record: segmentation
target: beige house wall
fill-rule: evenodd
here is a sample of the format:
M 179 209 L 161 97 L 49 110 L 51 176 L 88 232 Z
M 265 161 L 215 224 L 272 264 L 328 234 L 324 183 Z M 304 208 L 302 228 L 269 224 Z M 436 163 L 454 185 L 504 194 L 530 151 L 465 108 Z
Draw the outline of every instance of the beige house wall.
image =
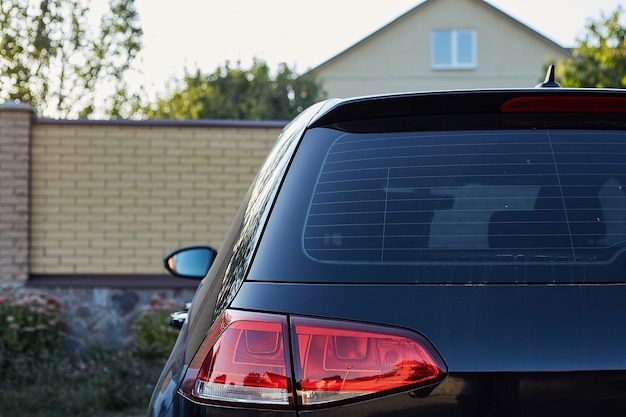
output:
M 392 92 L 475 88 L 516 87 L 528 88 L 534 86 L 543 79 L 544 64 L 570 56 L 569 52 L 496 9 L 480 0 L 429 0 L 359 43 L 313 70 L 322 82 L 329 97 L 345 97 Z M 477 65 L 475 69 L 436 70 L 431 68 L 431 32 L 435 29 L 471 29 L 476 31 Z

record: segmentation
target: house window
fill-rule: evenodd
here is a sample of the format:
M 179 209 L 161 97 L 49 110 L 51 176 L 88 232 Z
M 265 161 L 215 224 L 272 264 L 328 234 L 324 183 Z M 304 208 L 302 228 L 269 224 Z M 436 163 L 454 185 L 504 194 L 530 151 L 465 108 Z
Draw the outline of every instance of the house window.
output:
M 434 69 L 472 69 L 476 67 L 476 32 L 473 30 L 434 30 L 431 35 L 431 67 Z

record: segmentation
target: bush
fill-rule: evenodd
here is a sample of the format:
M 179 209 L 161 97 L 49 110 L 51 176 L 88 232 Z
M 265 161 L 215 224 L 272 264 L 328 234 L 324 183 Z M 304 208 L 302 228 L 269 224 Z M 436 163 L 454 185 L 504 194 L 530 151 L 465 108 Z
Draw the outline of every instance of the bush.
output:
M 65 325 L 63 318 L 63 305 L 56 297 L 36 291 L 20 288 L 0 287 L 0 373 L 22 375 L 31 362 L 38 362 L 58 352 L 62 346 Z
M 139 415 L 144 412 L 152 390 L 165 361 L 161 359 L 148 360 L 136 355 L 137 348 L 113 350 L 104 350 L 92 347 L 79 354 L 73 354 L 63 348 L 66 325 L 62 303 L 54 296 L 30 289 L 0 285 L 0 416 L 55 417 L 74 415 L 100 417 L 119 416 L 121 412 Z M 153 313 L 174 307 L 173 303 L 155 297 L 142 318 L 141 332 L 153 334 L 149 340 L 142 336 L 145 345 L 162 345 L 171 341 L 172 335 L 166 323 L 165 329 L 169 339 L 158 333 L 163 330 L 151 324 L 155 319 Z
M 106 350 L 92 349 L 80 355 L 69 355 L 62 353 L 37 361 L 37 367 L 32 369 L 27 383 L 24 378 L 16 380 L 0 373 L 0 416 L 58 417 L 73 416 L 81 416 L 104 417 L 126 415 L 141 415 L 145 412 L 154 385 L 163 366 L 163 361 L 149 361 L 138 358 L 129 350 Z
M 65 378 L 82 391 L 81 396 L 82 406 L 77 407 L 77 411 L 86 410 L 92 407 L 98 410 L 112 410 L 119 411 L 137 407 L 145 409 L 154 385 L 163 366 L 163 362 L 140 360 L 129 350 L 108 350 L 92 349 L 86 354 L 72 358 L 64 370 Z
M 165 299 L 158 295 L 152 295 L 149 305 L 144 308 L 136 322 L 134 328 L 136 332 L 136 347 L 138 355 L 145 358 L 167 358 L 175 343 L 179 333 L 179 331 L 168 325 L 170 314 L 176 310 L 181 310 L 177 302 L 173 300 Z

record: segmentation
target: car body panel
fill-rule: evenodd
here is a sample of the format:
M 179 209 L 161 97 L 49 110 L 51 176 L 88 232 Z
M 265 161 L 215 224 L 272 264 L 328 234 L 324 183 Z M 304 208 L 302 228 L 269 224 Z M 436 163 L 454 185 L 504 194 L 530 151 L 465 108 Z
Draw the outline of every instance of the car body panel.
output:
M 626 336 L 623 320 L 626 315 L 626 285 L 453 285 L 342 285 L 245 282 L 230 307 L 275 312 L 288 311 L 294 315 L 333 317 L 346 320 L 399 326 L 417 331 L 431 341 L 445 360 L 451 372 L 504 372 L 626 370 Z
M 371 417 L 383 415 L 390 417 L 416 416 L 433 417 L 442 416 L 465 417 L 509 416 L 522 417 L 549 417 L 565 415 L 575 417 L 585 417 L 601 415 L 621 415 L 626 397 L 626 372 L 555 372 L 551 373 L 504 373 L 452 374 L 438 387 L 397 394 L 361 402 L 293 412 L 237 407 L 212 406 L 209 413 L 205 406 L 180 398 L 175 401 L 176 412 L 167 415 L 231 417 L 257 416 L 262 417 L 322 416 L 341 417 L 346 416 Z

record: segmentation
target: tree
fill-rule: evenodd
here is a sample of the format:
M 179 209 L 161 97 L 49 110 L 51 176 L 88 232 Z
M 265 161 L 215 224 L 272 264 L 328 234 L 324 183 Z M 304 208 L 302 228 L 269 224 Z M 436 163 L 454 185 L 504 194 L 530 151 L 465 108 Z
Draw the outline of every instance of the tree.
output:
M 626 27 L 621 21 L 623 10 L 619 5 L 617 10 L 607 16 L 603 14 L 600 20 L 590 20 L 586 26 L 586 33 L 578 40 L 580 45 L 573 50 L 573 57 L 557 64 L 557 68 L 560 69 L 561 75 L 558 80 L 563 87 L 601 87 L 626 88 Z
M 141 48 L 142 31 L 139 25 L 139 16 L 134 5 L 134 0 L 109 0 L 109 9 L 101 16 L 99 28 L 92 28 L 89 24 L 89 0 L 0 0 L 0 101 L 14 100 L 30 104 L 39 114 L 58 117 L 88 117 L 98 109 L 103 115 L 122 116 L 128 90 L 124 77 Z M 105 102 L 101 105 L 97 104 L 100 97 Z
M 152 118 L 192 119 L 237 119 L 260 120 L 289 120 L 307 107 L 324 98 L 324 94 L 320 85 L 311 73 L 299 75 L 285 64 L 280 64 L 277 73 L 273 77 L 267 63 L 255 59 L 250 69 L 243 69 L 239 63 L 234 69 L 227 63 L 209 74 L 204 74 L 198 69 L 192 73 L 188 71 L 175 90 L 164 97 L 158 98 L 154 104 L 144 109 L 145 115 Z

